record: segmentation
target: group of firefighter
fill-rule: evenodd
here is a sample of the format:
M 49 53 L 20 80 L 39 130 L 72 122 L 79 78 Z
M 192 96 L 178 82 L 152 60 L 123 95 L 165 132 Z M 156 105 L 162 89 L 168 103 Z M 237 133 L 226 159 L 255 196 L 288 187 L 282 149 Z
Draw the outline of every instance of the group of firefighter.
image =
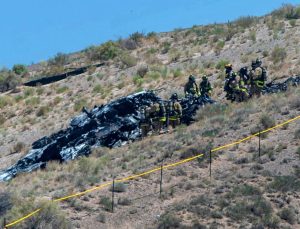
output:
M 259 97 L 267 79 L 267 72 L 262 66 L 262 62 L 260 59 L 252 60 L 251 68 L 245 67 L 241 68 L 238 72 L 233 71 L 233 66 L 230 64 L 225 65 L 225 77 L 224 90 L 226 93 L 226 98 L 232 101 L 241 102 L 246 100 L 253 96 Z M 177 93 L 174 93 L 167 102 L 159 101 L 159 102 L 150 104 L 150 105 L 142 108 L 143 118 L 140 125 L 143 138 L 150 133 L 155 134 L 163 133 L 169 130 L 169 127 L 175 128 L 176 126 L 180 125 L 182 116 L 182 109 Z M 187 83 L 185 84 L 184 89 L 185 96 L 190 98 L 202 96 L 203 97 L 210 97 L 213 89 L 206 75 L 203 76 L 199 86 L 197 85 L 195 76 L 190 75 Z
M 233 67 L 232 64 L 227 64 L 225 67 L 225 81 L 224 90 L 226 93 L 226 98 L 231 101 L 242 102 L 248 99 L 253 96 L 260 97 L 261 94 L 267 80 L 267 73 L 266 69 L 262 66 L 262 62 L 259 58 L 251 62 L 251 68 L 245 67 L 241 68 L 238 72 L 233 71 Z

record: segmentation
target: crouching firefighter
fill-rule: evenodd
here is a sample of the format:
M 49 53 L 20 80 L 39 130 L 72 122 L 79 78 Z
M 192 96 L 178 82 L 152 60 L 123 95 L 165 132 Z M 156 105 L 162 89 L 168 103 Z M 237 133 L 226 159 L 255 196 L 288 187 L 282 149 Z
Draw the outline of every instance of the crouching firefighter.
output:
M 166 123 L 166 110 L 164 105 L 162 101 L 155 103 L 150 107 L 150 117 L 152 121 L 153 132 L 158 134 L 161 133 L 162 130 Z
M 229 86 L 232 91 L 233 92 L 231 101 L 241 102 L 245 101 L 249 98 L 249 94 L 244 82 L 241 77 L 234 72 L 232 76 L 232 80 L 230 81 Z
M 168 121 L 167 125 L 171 125 L 173 129 L 177 127 L 176 126 L 180 125 L 181 121 L 182 113 L 182 108 L 179 102 L 178 101 L 178 97 L 177 93 L 173 93 L 168 103 L 167 110 Z

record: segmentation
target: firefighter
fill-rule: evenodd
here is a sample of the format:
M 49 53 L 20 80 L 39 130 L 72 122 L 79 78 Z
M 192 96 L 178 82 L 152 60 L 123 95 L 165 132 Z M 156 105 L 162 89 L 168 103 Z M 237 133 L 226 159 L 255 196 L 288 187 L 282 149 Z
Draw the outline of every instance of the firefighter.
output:
M 252 70 L 251 70 L 249 75 L 250 87 L 250 92 L 252 96 L 255 96 L 260 97 L 261 95 L 262 90 L 264 87 L 267 80 L 267 72 L 265 68 L 260 65 L 262 65 L 262 61 L 258 58 L 257 57 L 256 61 L 252 61 Z
M 232 91 L 232 95 L 231 99 L 232 103 L 234 101 L 241 102 L 246 100 L 249 98 L 249 94 L 244 82 L 241 77 L 234 72 L 233 72 L 231 80 L 229 84 L 229 86 Z
M 230 86 L 229 86 L 231 82 L 235 77 L 233 75 L 234 71 L 233 73 L 233 68 L 232 64 L 228 64 L 226 65 L 225 66 L 225 77 L 224 90 L 226 93 L 226 97 L 228 100 L 232 100 L 233 98 L 233 92 Z
M 212 92 L 212 87 L 209 81 L 208 82 L 208 78 L 206 75 L 202 77 L 202 81 L 199 86 L 200 90 L 201 96 L 206 96 L 210 97 Z
M 198 97 L 200 95 L 198 85 L 196 84 L 196 80 L 194 76 L 190 74 L 189 79 L 184 88 L 184 92 L 186 97 L 191 95 L 194 96 Z
M 150 108 L 150 117 L 152 121 L 153 132 L 158 134 L 161 133 L 162 130 L 166 123 L 166 112 L 165 107 L 162 101 L 160 101 L 158 102 L 153 104 Z
M 168 103 L 168 113 L 169 123 L 172 127 L 173 129 L 177 127 L 176 126 L 180 125 L 182 114 L 182 108 L 179 102 L 178 101 L 178 97 L 177 93 L 173 93 Z
M 150 117 L 151 110 L 150 106 L 146 106 L 142 108 L 142 117 L 140 125 L 142 138 L 146 137 L 152 129 L 152 121 Z

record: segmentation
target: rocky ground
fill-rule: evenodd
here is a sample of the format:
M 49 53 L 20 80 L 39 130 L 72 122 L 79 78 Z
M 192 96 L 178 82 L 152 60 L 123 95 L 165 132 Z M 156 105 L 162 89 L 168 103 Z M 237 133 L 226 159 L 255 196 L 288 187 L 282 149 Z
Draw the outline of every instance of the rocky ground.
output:
M 262 140 L 262 156 L 258 158 L 258 138 L 233 147 L 214 154 L 212 168 L 212 177 L 209 178 L 207 155 L 201 159 L 164 171 L 163 194 L 159 199 L 159 172 L 118 186 L 120 190 L 115 196 L 116 204 L 115 213 L 111 213 L 110 191 L 106 189 L 93 192 L 87 195 L 57 204 L 47 202 L 49 199 L 84 190 L 97 184 L 112 180 L 113 175 L 119 178 L 159 166 L 162 159 L 167 164 L 202 152 L 206 153 L 210 148 L 225 144 L 244 137 L 258 130 L 258 126 L 266 128 L 300 114 L 300 90 L 295 88 L 284 94 L 270 95 L 241 104 L 218 105 L 199 110 L 196 122 L 189 126 L 181 126 L 167 135 L 154 136 L 113 150 L 103 148 L 95 149 L 91 157 L 81 159 L 65 164 L 51 163 L 45 170 L 19 176 L 10 182 L 0 184 L 0 217 L 11 221 L 29 212 L 39 206 L 43 206 L 46 210 L 36 217 L 18 226 L 22 228 L 232 228 L 300 228 L 300 172 L 299 168 L 300 154 L 300 130 L 299 121 L 269 133 Z M 231 62 L 236 70 L 243 66 L 250 64 L 251 60 L 260 57 L 268 69 L 270 80 L 284 78 L 289 75 L 299 74 L 299 20 L 287 20 L 273 13 L 265 17 L 254 20 L 239 20 L 234 24 L 202 26 L 139 38 L 138 46 L 133 50 L 126 50 L 126 57 L 117 57 L 107 62 L 105 66 L 90 70 L 86 73 L 60 82 L 35 88 L 20 87 L 14 93 L 8 92 L 0 96 L 0 169 L 6 168 L 27 152 L 32 142 L 44 136 L 66 127 L 71 117 L 79 113 L 83 106 L 91 107 L 105 103 L 113 99 L 143 89 L 159 89 L 158 94 L 166 99 L 173 91 L 183 95 L 182 88 L 189 74 L 196 74 L 200 83 L 200 76 L 207 73 L 214 86 L 213 98 L 222 103 L 226 103 L 222 90 L 224 75 L 224 63 Z M 84 53 L 72 54 L 71 66 L 79 66 L 88 63 Z M 30 70 L 33 77 L 50 69 L 43 63 Z M 145 66 L 149 66 L 147 73 L 142 77 L 138 74 Z

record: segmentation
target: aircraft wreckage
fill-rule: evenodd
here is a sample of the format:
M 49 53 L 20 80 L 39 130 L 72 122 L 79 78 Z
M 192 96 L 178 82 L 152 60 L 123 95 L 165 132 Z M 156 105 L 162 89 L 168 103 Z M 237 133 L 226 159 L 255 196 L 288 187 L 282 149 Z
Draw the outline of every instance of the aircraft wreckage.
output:
M 151 91 L 144 91 L 120 98 L 108 104 L 96 107 L 89 111 L 84 109 L 82 113 L 72 119 L 68 128 L 55 133 L 50 136 L 43 137 L 32 144 L 32 148 L 25 157 L 21 159 L 15 164 L 5 170 L 0 172 L 0 181 L 7 181 L 21 173 L 30 172 L 37 169 L 45 167 L 48 161 L 55 160 L 62 162 L 69 161 L 81 156 L 86 156 L 90 154 L 92 147 L 98 147 L 102 146 L 111 148 L 118 147 L 141 138 L 140 123 L 143 117 L 142 113 L 140 108 L 163 100 Z M 208 97 L 200 97 L 196 98 L 192 97 L 190 98 L 184 98 L 180 101 L 183 111 L 182 123 L 188 124 L 193 121 L 193 117 L 198 109 L 209 103 L 216 103 Z M 272 82 L 266 85 L 263 91 L 264 94 L 271 93 L 275 93 L 285 91 L 291 86 L 296 86 L 300 85 L 300 76 L 295 77 L 291 77 L 284 82 L 280 83 L 276 83 Z

